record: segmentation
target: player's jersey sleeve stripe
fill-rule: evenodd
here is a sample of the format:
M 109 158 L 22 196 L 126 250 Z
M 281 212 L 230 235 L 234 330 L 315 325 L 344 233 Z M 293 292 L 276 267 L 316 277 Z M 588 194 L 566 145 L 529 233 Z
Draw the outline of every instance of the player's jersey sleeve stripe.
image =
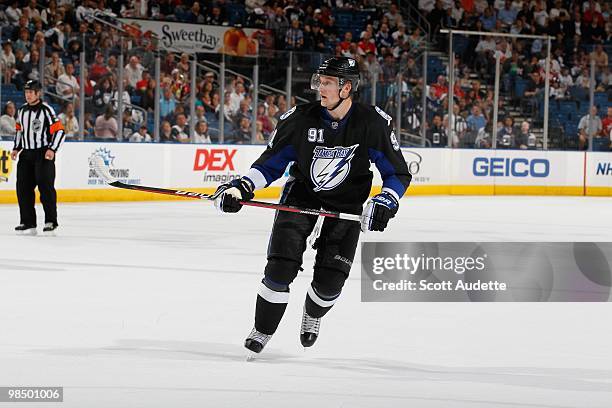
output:
M 284 147 L 279 151 L 262 162 L 264 163 L 254 164 L 252 167 L 260 172 L 266 179 L 266 186 L 268 185 L 282 176 L 289 162 L 297 160 L 297 155 L 294 147 L 290 145 Z
M 392 164 L 383 153 L 377 150 L 371 148 L 367 150 L 371 162 L 375 164 L 381 175 L 383 182 L 383 189 L 386 188 L 393 190 L 397 194 L 397 198 L 401 198 L 404 194 L 407 188 L 400 180 L 397 176 L 394 166 Z
M 401 199 L 400 195 L 399 197 L 396 191 L 391 188 L 387 187 L 383 187 L 381 192 L 385 192 L 391 195 L 398 201 Z
M 248 172 L 243 176 L 248 178 L 253 183 L 254 187 L 254 189 L 259 189 L 265 187 L 268 183 L 268 182 L 263 173 L 259 170 L 257 168 L 251 167 L 248 171 Z

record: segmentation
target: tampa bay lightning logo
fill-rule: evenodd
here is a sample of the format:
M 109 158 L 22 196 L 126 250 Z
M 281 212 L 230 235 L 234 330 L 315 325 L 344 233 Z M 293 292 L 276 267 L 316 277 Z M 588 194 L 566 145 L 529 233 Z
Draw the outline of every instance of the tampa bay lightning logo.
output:
M 311 178 L 315 186 L 314 192 L 332 190 L 343 182 L 349 174 L 351 165 L 351 161 L 355 154 L 358 144 L 348 147 L 338 147 L 328 148 L 320 146 L 315 147 L 313 154 L 313 160 L 310 169 Z

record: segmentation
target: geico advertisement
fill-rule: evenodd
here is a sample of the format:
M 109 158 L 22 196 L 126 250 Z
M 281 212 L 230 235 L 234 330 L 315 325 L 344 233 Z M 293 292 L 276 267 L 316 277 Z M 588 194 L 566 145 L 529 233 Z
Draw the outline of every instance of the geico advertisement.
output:
M 452 184 L 457 185 L 465 184 L 482 185 L 492 184 L 505 185 L 531 185 L 554 186 L 580 186 L 584 183 L 582 177 L 583 171 L 583 155 L 572 152 L 518 151 L 492 150 L 453 150 L 452 155 Z
M 590 187 L 612 187 L 612 156 L 610 153 L 594 152 L 587 153 L 586 178 L 586 185 Z

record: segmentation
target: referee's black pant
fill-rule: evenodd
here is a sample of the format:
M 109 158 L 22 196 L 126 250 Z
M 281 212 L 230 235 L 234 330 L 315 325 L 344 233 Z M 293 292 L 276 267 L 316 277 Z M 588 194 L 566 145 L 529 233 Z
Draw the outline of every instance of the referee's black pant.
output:
M 52 223 L 57 226 L 57 217 L 56 192 L 54 187 L 55 173 L 55 165 L 54 160 L 48 160 L 44 158 L 47 148 L 40 149 L 22 150 L 19 156 L 17 168 L 17 180 L 16 187 L 17 195 L 20 211 L 21 224 L 29 226 L 36 226 L 35 195 L 35 187 L 38 186 L 41 200 L 45 214 L 45 223 Z

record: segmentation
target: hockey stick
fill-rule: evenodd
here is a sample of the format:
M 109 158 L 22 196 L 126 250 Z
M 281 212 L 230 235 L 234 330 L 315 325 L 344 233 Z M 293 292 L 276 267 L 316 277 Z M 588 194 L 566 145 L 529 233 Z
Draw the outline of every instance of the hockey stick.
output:
M 101 157 L 95 155 L 90 161 L 90 166 L 100 178 L 101 178 L 109 185 L 117 188 L 169 195 L 188 198 L 206 200 L 212 200 L 212 195 L 203 193 L 180 190 L 162 188 L 128 184 L 122 182 L 116 179 L 110 172 L 110 170 Z M 296 213 L 334 218 L 361 222 L 361 217 L 358 215 L 331 211 L 301 208 L 289 205 L 269 203 L 258 201 L 241 201 L 241 205 L 256 207 L 266 208 Z

